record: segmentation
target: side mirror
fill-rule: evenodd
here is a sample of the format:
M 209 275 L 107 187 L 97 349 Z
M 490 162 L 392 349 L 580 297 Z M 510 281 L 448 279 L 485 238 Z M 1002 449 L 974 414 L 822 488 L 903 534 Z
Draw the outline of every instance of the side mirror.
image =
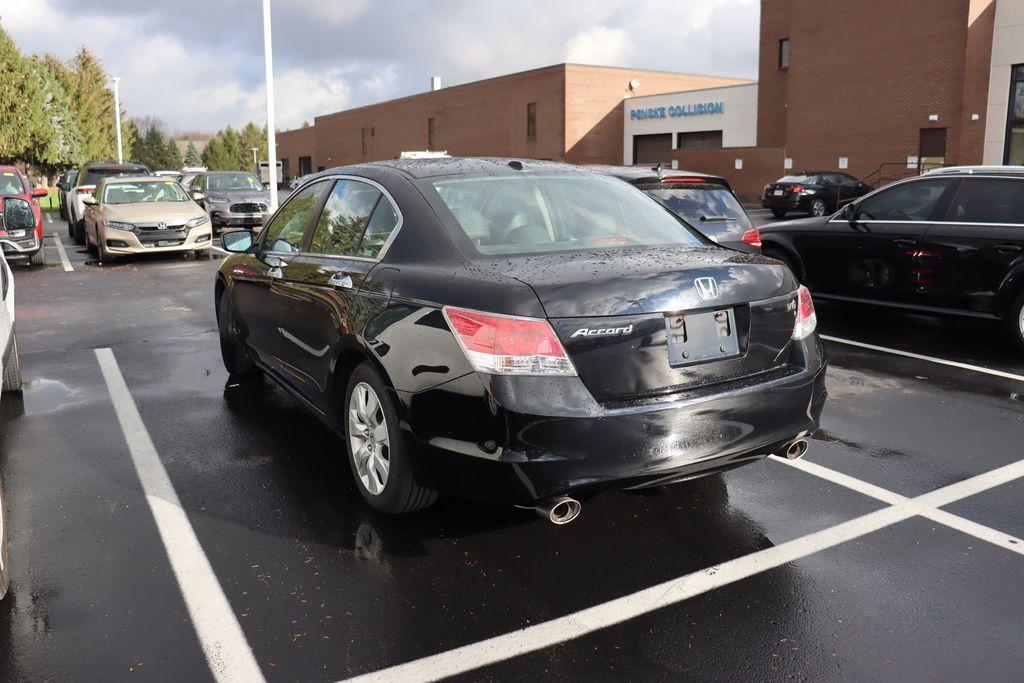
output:
M 83 199 L 83 204 L 89 206 L 94 206 L 98 204 L 98 203 L 94 195 L 86 195 Z
M 202 201 L 207 197 L 200 191 L 194 191 L 191 196 L 194 201 Z
M 36 198 L 40 198 L 48 196 L 49 192 L 50 191 L 46 188 L 41 187 L 37 187 L 33 189 L 32 196 Z
M 254 234 L 249 230 L 242 229 L 222 233 L 221 238 L 223 248 L 227 251 L 234 253 L 244 253 L 250 250 L 254 243 Z
M 57 184 L 57 186 L 60 190 L 65 191 L 65 192 L 70 191 L 71 188 L 70 183 L 66 182 L 62 182 Z
M 853 222 L 855 218 L 856 212 L 855 204 L 850 203 L 843 207 L 842 211 L 840 213 L 840 217 L 844 220 L 849 222 Z

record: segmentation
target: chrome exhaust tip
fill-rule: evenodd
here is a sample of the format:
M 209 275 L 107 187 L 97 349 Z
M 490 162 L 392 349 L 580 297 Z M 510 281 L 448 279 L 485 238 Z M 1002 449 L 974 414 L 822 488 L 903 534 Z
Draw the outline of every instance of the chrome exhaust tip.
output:
M 539 515 L 554 524 L 559 525 L 567 524 L 575 520 L 579 515 L 582 509 L 581 503 L 573 498 L 566 496 L 559 496 L 538 503 L 534 508 Z
M 784 454 L 787 459 L 793 460 L 801 458 L 807 452 L 809 445 L 807 440 L 802 438 L 794 441 L 790 444 L 787 447 Z

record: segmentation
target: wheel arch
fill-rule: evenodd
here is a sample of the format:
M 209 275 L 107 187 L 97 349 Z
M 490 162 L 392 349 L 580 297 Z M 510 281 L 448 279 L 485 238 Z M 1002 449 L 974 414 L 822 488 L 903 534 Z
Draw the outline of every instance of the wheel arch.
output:
M 773 233 L 762 233 L 762 254 L 771 257 L 769 252 L 774 251 L 780 252 L 786 256 L 790 263 L 800 272 L 794 273 L 802 282 L 806 280 L 806 270 L 802 259 L 797 251 L 789 244 L 782 240 L 774 239 Z
M 338 350 L 331 365 L 331 371 L 328 386 L 328 405 L 339 407 L 343 400 L 351 374 L 361 363 L 366 362 L 375 370 L 382 381 L 390 391 L 395 392 L 395 386 L 383 364 L 377 359 L 373 353 L 360 344 L 351 344 L 343 347 Z M 333 417 L 336 421 L 336 427 L 339 432 L 344 432 L 344 421 L 339 418 L 337 411 Z M 395 406 L 401 417 L 403 410 L 402 401 L 395 400 Z

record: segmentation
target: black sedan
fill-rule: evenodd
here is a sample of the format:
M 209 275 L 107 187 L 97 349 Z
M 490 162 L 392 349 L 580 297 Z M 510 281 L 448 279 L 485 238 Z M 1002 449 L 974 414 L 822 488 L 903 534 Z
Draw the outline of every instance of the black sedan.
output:
M 923 176 L 891 184 L 847 206 L 834 216 L 771 224 L 761 228 L 765 254 L 785 262 L 818 297 L 879 304 L 924 312 L 1003 320 L 1014 338 L 1024 346 L 1024 167 L 965 167 L 937 170 Z
M 761 244 L 758 230 L 754 226 L 725 178 L 706 174 L 655 167 L 594 165 L 586 168 L 616 177 L 637 187 L 678 215 L 691 226 L 718 244 L 749 253 L 759 253 Z
M 799 212 L 818 217 L 833 213 L 840 207 L 866 194 L 872 190 L 870 186 L 847 174 L 836 172 L 814 172 L 785 176 L 773 183 L 764 186 L 762 197 L 762 206 L 771 210 L 775 217 L 782 218 L 789 212 Z
M 518 160 L 449 158 L 388 161 L 330 170 L 311 177 L 277 211 L 257 239 L 248 230 L 225 233 L 224 248 L 238 253 L 226 259 L 216 277 L 215 296 L 225 365 L 235 378 L 264 373 L 282 385 L 341 437 L 359 490 L 371 506 L 388 514 L 430 505 L 439 489 L 538 508 L 556 522 L 570 521 L 580 508 L 569 492 L 660 485 L 720 471 L 771 454 L 803 455 L 825 400 L 823 356 L 810 295 L 779 262 L 717 247 L 642 192 L 613 178 L 561 164 Z

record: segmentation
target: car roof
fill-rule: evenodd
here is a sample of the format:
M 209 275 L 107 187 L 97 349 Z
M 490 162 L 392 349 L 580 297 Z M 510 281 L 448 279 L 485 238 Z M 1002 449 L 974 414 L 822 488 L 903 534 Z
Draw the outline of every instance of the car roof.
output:
M 999 175 L 1024 176 L 1024 166 L 1018 166 L 1004 165 L 1000 166 L 992 165 L 974 165 L 972 166 L 956 166 L 939 168 L 928 171 L 922 175 L 928 176 L 943 175 L 972 175 L 976 174 L 991 175 Z
M 144 170 L 148 172 L 148 168 L 144 165 L 140 163 L 111 163 L 88 163 L 83 165 L 84 169 L 93 170 Z
M 122 175 L 118 176 L 114 176 L 102 179 L 100 182 L 112 183 L 129 182 L 168 182 L 168 179 L 164 177 L 153 175 Z M 169 182 L 176 182 L 172 180 Z
M 634 166 L 602 165 L 588 165 L 583 168 L 631 182 L 643 180 L 648 180 L 656 182 L 669 178 L 686 176 L 706 178 L 710 182 L 727 183 L 723 177 L 705 173 L 679 169 L 652 167 L 644 165 Z
M 237 174 L 241 173 L 251 175 L 255 175 L 252 171 L 238 170 L 221 170 L 217 171 L 206 171 L 190 172 L 196 175 L 202 174 L 214 176 L 221 175 L 233 174 Z
M 9 165 L 0 165 L 0 172 L 14 172 L 20 175 L 21 173 L 17 167 Z
M 468 175 L 473 174 L 503 176 L 514 176 L 525 172 L 534 172 L 580 174 L 587 173 L 583 168 L 571 164 L 514 157 L 448 157 L 443 158 L 397 159 L 371 162 L 329 169 L 309 176 L 334 175 L 341 173 L 354 173 L 361 169 L 391 169 L 414 179 L 453 175 Z

